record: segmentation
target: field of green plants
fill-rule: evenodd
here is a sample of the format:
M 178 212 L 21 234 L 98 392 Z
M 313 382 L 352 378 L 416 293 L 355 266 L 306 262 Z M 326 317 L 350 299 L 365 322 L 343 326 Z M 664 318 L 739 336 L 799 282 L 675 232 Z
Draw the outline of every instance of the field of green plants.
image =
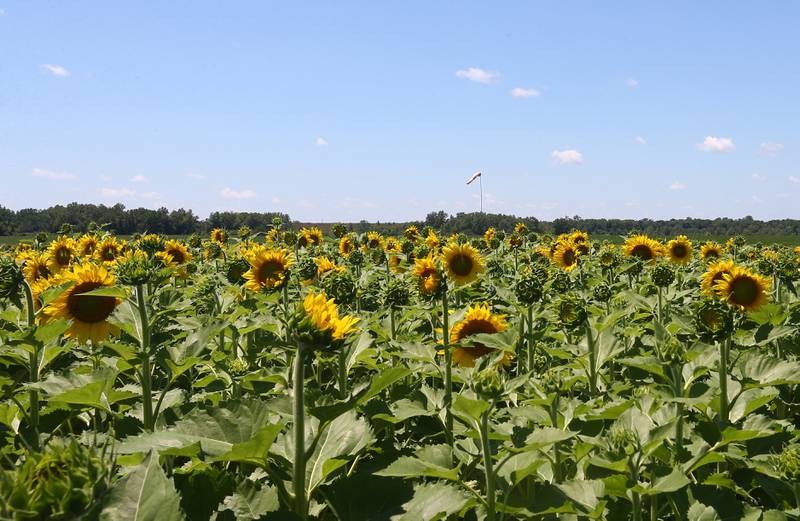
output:
M 2 245 L 0 253 L 0 519 L 205 520 L 579 520 L 800 520 L 800 297 L 800 248 L 750 242 L 738 237 L 719 243 L 630 235 L 620 245 L 577 231 L 555 237 L 530 233 L 521 225 L 508 235 L 489 228 L 483 237 L 445 236 L 432 229 L 409 228 L 400 237 L 351 233 L 339 225 L 327 236 L 315 228 L 289 230 L 277 220 L 270 230 L 214 230 L 209 237 L 168 238 L 151 234 L 122 239 L 100 230 Z

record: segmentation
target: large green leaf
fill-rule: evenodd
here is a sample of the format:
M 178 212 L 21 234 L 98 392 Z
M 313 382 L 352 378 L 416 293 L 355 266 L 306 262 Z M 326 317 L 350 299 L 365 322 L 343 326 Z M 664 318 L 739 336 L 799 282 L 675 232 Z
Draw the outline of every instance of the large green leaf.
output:
M 350 411 L 338 417 L 327 425 L 321 433 L 307 462 L 306 487 L 308 496 L 336 470 L 347 463 L 348 459 L 366 448 L 374 439 L 372 432 L 367 422 L 362 418 L 357 417 L 355 411 Z
M 158 453 L 150 452 L 142 463 L 131 472 L 116 482 L 108 494 L 100 514 L 100 521 L 176 521 L 185 519 L 180 509 L 180 499 L 172 480 L 165 475 L 158 461 Z
M 218 508 L 218 512 L 232 511 L 237 521 L 253 521 L 258 520 L 267 513 L 276 511 L 280 507 L 277 490 L 274 486 L 267 486 L 259 487 L 251 481 L 247 480 L 240 484 L 234 494 L 225 498 L 223 502 Z
M 783 384 L 796 384 L 800 383 L 800 363 L 793 361 L 768 356 L 753 352 L 749 352 L 741 356 L 738 366 L 743 378 L 754 381 L 758 386 L 773 386 Z
M 678 468 L 675 468 L 670 474 L 653 480 L 651 486 L 644 491 L 643 495 L 654 495 L 673 492 L 681 489 L 692 482 L 686 477 L 685 473 Z
M 375 473 L 380 476 L 409 478 L 424 477 L 439 478 L 454 481 L 458 479 L 458 468 L 452 468 L 452 451 L 448 445 L 443 444 L 424 447 L 416 451 L 414 457 L 403 456 L 399 458 L 383 470 Z
M 392 521 L 435 521 L 444 519 L 459 512 L 471 503 L 471 498 L 462 490 L 453 485 L 433 482 L 435 483 L 420 484 L 415 488 L 413 499 L 403 504 L 404 514 L 391 517 Z

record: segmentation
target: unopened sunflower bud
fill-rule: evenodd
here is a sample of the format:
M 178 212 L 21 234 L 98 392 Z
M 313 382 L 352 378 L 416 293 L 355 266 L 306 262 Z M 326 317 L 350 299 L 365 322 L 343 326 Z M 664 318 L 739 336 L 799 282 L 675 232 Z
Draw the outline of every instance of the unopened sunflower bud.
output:
M 496 400 L 502 397 L 504 389 L 503 379 L 496 367 L 492 367 L 481 371 L 475 376 L 474 386 L 477 393 L 481 398 L 488 400 Z
M 610 431 L 607 440 L 609 448 L 609 452 L 618 458 L 634 454 L 637 450 L 639 442 L 635 432 L 627 428 L 619 426 L 614 426 Z
M 200 237 L 196 234 L 191 234 L 193 235 L 190 235 L 187 241 L 190 247 L 195 248 L 197 248 L 201 246 L 201 241 Z
M 240 376 L 244 375 L 247 371 L 249 367 L 247 360 L 239 358 L 235 358 L 229 365 L 229 371 L 232 376 Z
M 386 261 L 386 255 L 383 249 L 374 248 L 376 249 L 371 250 L 371 258 L 373 263 L 377 265 L 383 265 Z
M 603 282 L 597 285 L 593 289 L 593 297 L 595 301 L 606 303 L 613 297 L 613 293 L 611 288 L 608 283 Z
M 538 272 L 532 271 L 521 276 L 517 281 L 514 288 L 515 293 L 519 302 L 525 306 L 529 306 L 542 299 L 543 293 L 543 283 Z
M 560 372 L 556 367 L 547 370 L 541 377 L 541 384 L 546 393 L 559 393 L 562 386 L 562 380 Z
M 309 257 L 303 257 L 298 263 L 296 271 L 300 280 L 313 280 L 316 276 L 318 271 L 318 267 L 316 263 L 313 258 Z
M 401 252 L 407 256 L 413 255 L 415 247 L 414 243 L 410 240 L 407 239 L 401 242 Z
M 559 269 L 558 271 L 554 272 L 550 280 L 550 289 L 554 292 L 558 294 L 566 293 L 570 289 L 572 285 L 572 281 L 568 273 Z
M 501 278 L 504 274 L 504 269 L 502 263 L 496 258 L 489 258 L 486 263 L 486 271 L 491 278 Z
M 410 301 L 410 291 L 406 283 L 400 279 L 392 279 L 386 286 L 384 294 L 384 304 L 388 307 L 395 309 L 408 305 Z
M 250 227 L 246 225 L 242 225 L 238 230 L 237 234 L 240 239 L 246 239 L 251 236 L 252 231 Z
M 718 342 L 730 336 L 733 331 L 733 318 L 731 308 L 726 304 L 721 301 L 717 300 L 706 299 L 695 305 L 694 320 L 695 328 L 699 337 L 706 342 Z
M 347 227 L 342 224 L 335 224 L 332 228 L 332 232 L 334 236 L 338 239 L 340 239 L 346 235 L 347 233 Z
M 357 267 L 363 265 L 365 260 L 363 252 L 358 249 L 354 249 L 349 255 L 347 260 L 352 266 Z
M 578 328 L 583 323 L 586 318 L 586 311 L 584 303 L 580 298 L 575 295 L 569 294 L 561 297 L 556 306 L 556 310 L 558 319 L 562 326 L 568 329 L 573 329 Z
M 665 262 L 660 262 L 653 267 L 651 275 L 653 282 L 656 286 L 664 288 L 669 286 L 675 281 L 675 273 L 671 266 L 670 266 Z
M 19 302 L 20 296 L 21 286 L 24 280 L 24 276 L 22 272 L 12 259 L 0 258 L 0 299 L 9 299 L 16 303 Z
M 340 272 L 335 270 L 330 272 L 324 279 L 323 284 L 326 294 L 333 298 L 339 304 L 349 306 L 355 303 L 356 295 L 356 287 L 355 282 L 351 274 L 345 270 Z
M 242 258 L 234 258 L 233 260 L 229 261 L 225 267 L 225 272 L 227 280 L 232 284 L 242 284 L 245 280 L 243 276 L 250 268 L 250 265 L 248 261 Z
M 132 252 L 124 257 L 117 263 L 116 270 L 117 279 L 122 285 L 137 286 L 144 285 L 153 281 L 156 267 L 149 257 L 142 252 Z
M 774 458 L 773 463 L 777 471 L 787 480 L 795 483 L 800 482 L 800 445 L 791 445 L 782 451 L 779 455 Z
M 285 245 L 289 247 L 293 247 L 297 244 L 298 240 L 297 234 L 292 231 L 287 231 L 283 233 L 282 239 Z

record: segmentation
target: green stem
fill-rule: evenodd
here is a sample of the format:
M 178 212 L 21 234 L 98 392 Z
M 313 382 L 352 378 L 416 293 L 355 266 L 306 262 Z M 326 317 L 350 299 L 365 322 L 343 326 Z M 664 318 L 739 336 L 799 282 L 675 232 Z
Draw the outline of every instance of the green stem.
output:
M 800 482 L 795 482 L 792 487 L 795 499 L 796 508 L 800 511 Z
M 136 288 L 137 305 L 140 317 L 140 346 L 141 372 L 140 376 L 142 389 L 143 409 L 143 421 L 145 430 L 152 431 L 155 421 L 153 416 L 152 401 L 152 373 L 150 357 L 150 344 L 151 340 L 149 320 L 147 310 L 143 286 L 140 283 Z
M 534 343 L 533 314 L 533 310 L 532 306 L 528 306 L 527 311 L 527 341 L 527 368 L 529 372 L 533 371 L 534 351 L 535 348 Z
M 729 415 L 729 408 L 727 388 L 728 345 L 729 340 L 726 339 L 719 343 L 719 364 L 718 368 L 719 374 L 720 400 L 720 408 L 719 415 L 720 429 L 724 428 L 728 421 Z
M 290 330 L 289 326 L 290 318 L 289 304 L 288 291 L 288 281 L 284 283 L 282 290 L 282 299 L 285 323 L 285 334 L 287 343 L 289 342 L 290 336 Z
M 443 281 L 444 286 L 442 294 L 442 312 L 443 310 L 442 322 L 443 326 L 442 331 L 443 348 L 445 356 L 445 395 L 444 400 L 445 412 L 446 434 L 448 441 L 452 447 L 453 441 L 453 420 L 451 408 L 452 402 L 452 354 L 449 347 L 449 321 L 448 298 L 446 281 Z
M 29 414 L 31 429 L 31 445 L 34 450 L 39 451 L 39 399 L 38 390 L 31 389 L 29 393 Z M 27 328 L 32 332 L 35 327 L 35 312 L 33 294 L 29 284 L 26 279 L 22 284 L 26 301 Z M 29 354 L 29 381 L 33 384 L 38 382 L 39 378 L 39 358 L 40 350 L 38 341 L 33 341 L 32 350 Z
M 677 403 L 677 419 L 676 428 L 675 451 L 674 457 L 676 464 L 680 462 L 680 459 L 683 452 L 683 427 L 684 403 Z M 681 369 L 677 364 L 672 367 L 673 375 L 674 393 L 675 397 L 683 397 Z
M 559 442 L 555 442 L 553 446 L 554 454 L 554 466 L 553 475 L 555 483 L 560 483 L 562 479 L 561 472 L 561 465 L 560 446 Z M 553 428 L 557 429 L 559 428 L 558 415 L 559 404 L 560 400 L 558 392 L 555 392 L 550 405 L 550 412 L 551 424 Z
M 346 352 L 343 348 L 339 350 L 338 369 L 338 387 L 341 399 L 344 399 L 347 395 L 347 363 Z
M 632 494 L 632 512 L 634 521 L 642 521 L 641 497 L 639 493 L 634 491 Z M 633 481 L 634 487 L 638 482 L 638 470 L 629 459 L 629 465 L 631 473 L 631 480 Z
M 298 342 L 295 359 L 293 384 L 294 404 L 293 410 L 294 414 L 294 457 L 293 484 L 295 504 L 295 512 L 301 519 L 305 520 L 307 516 L 305 486 L 306 466 L 304 420 L 304 366 L 305 352 L 303 344 Z
M 495 521 L 495 478 L 491 448 L 489 436 L 489 417 L 492 409 L 490 408 L 481 415 L 480 432 L 485 472 L 487 500 L 487 521 Z
M 393 342 L 396 338 L 396 331 L 395 314 L 395 310 L 392 306 L 389 311 L 390 319 L 390 338 Z
M 589 370 L 590 390 L 593 396 L 597 394 L 597 353 L 594 336 L 593 336 L 591 327 L 587 319 L 585 322 L 585 330 L 587 337 L 587 343 L 589 351 Z

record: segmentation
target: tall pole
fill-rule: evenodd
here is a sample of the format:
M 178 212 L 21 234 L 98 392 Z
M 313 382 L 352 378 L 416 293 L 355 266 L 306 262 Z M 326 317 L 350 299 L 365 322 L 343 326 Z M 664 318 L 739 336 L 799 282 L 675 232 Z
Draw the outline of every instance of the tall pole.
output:
M 480 212 L 483 213 L 483 200 L 482 181 L 482 174 L 480 177 L 479 175 L 480 193 Z

